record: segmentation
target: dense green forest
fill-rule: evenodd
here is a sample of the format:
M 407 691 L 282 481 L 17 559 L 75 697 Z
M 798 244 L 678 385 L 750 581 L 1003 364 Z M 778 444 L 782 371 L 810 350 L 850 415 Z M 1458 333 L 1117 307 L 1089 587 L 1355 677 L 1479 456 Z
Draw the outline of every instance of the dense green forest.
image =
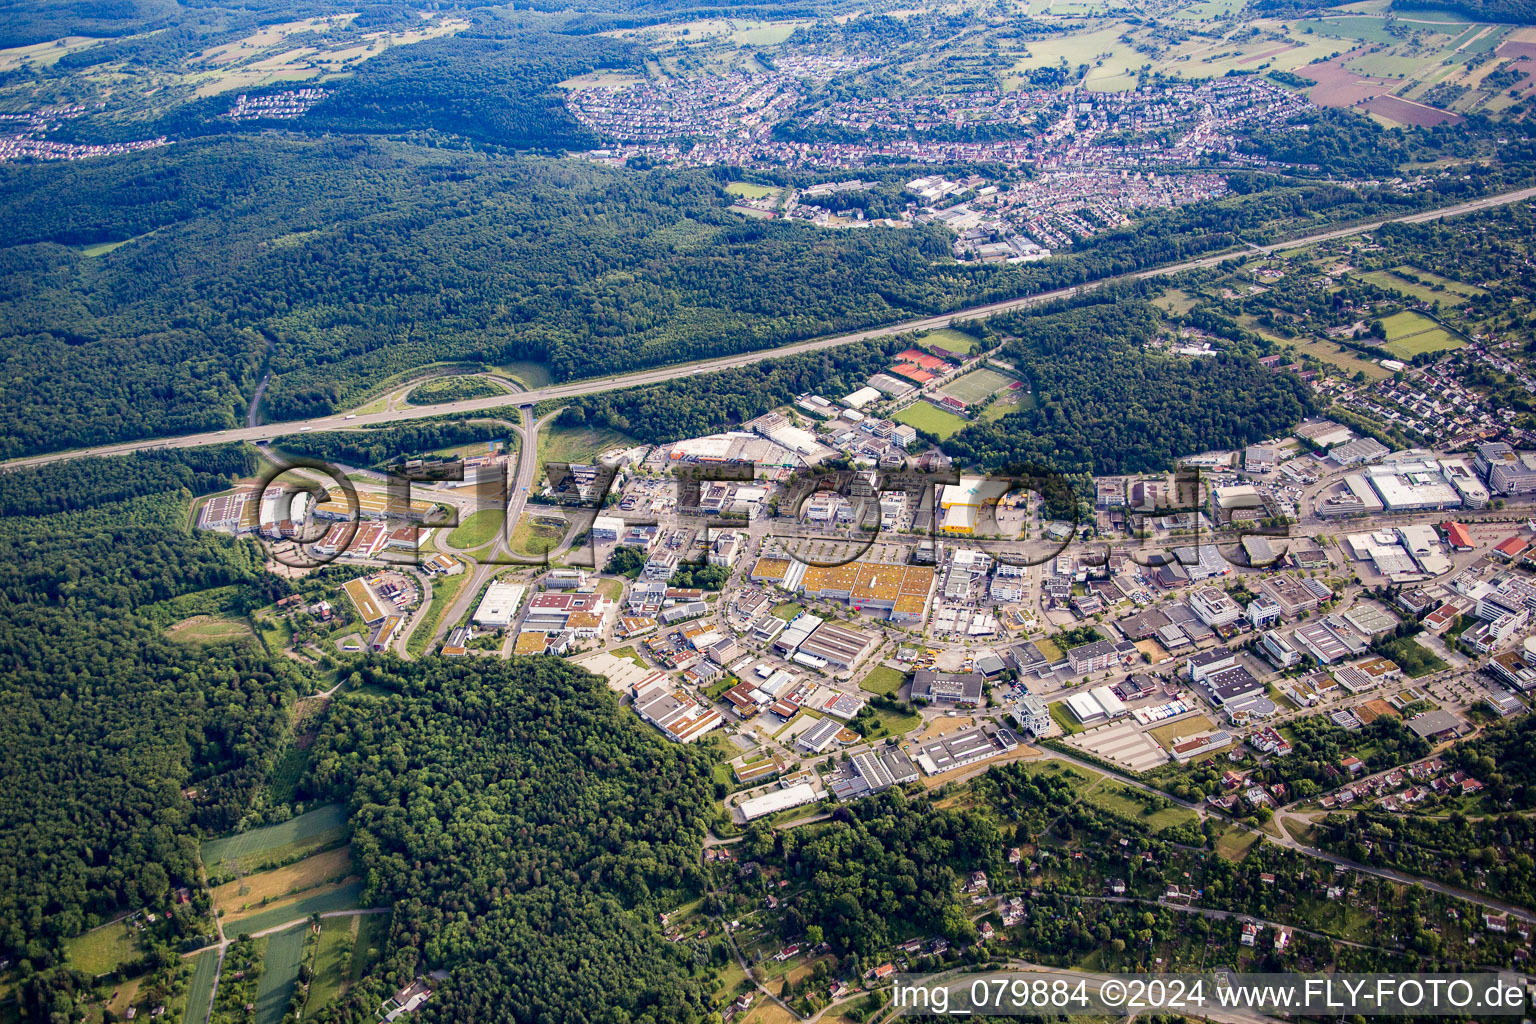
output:
M 949 235 L 939 227 L 827 233 L 805 224 L 744 219 L 730 211 L 724 169 L 626 172 L 573 161 L 485 156 L 362 138 L 233 137 L 200 140 L 105 161 L 0 168 L 0 215 L 11 229 L 0 253 L 0 339 L 4 339 L 0 458 L 91 443 L 236 426 L 264 370 L 274 374 L 264 402 L 273 419 L 301 418 L 346 408 L 379 382 L 435 361 L 543 362 L 557 381 L 756 349 L 1117 274 L 1329 219 L 1385 214 L 1440 200 L 1436 194 L 1360 193 L 1328 183 L 1290 185 L 1263 174 L 1233 179 L 1243 195 L 1152 215 L 1137 225 L 1097 234 L 1067 256 L 1024 265 L 958 265 L 949 258 Z M 129 244 L 92 257 L 75 246 L 129 239 Z
M 945 934 L 955 944 L 975 941 L 975 926 L 957 894 L 968 871 L 991 866 L 1001 853 L 999 829 L 989 815 L 936 809 L 925 800 L 910 800 L 897 790 L 838 809 L 833 823 L 776 834 L 762 826 L 750 830 L 743 850 L 755 856 L 778 856 L 789 873 L 808 882 L 803 897 L 786 917 L 785 938 L 797 937 L 814 924 L 838 956 L 875 954 L 913 935 Z
M 18 243 L 0 251 L 0 323 L 6 343 L 4 455 L 112 439 L 228 427 L 239 423 L 264 362 L 275 373 L 265 404 L 276 419 L 312 415 L 346 405 L 375 381 L 442 358 L 493 363 L 524 359 L 546 362 L 558 380 L 740 351 L 955 305 L 968 295 L 1007 291 L 1001 272 L 943 266 L 948 244 L 938 231 L 826 234 L 804 225 L 742 221 L 714 177 L 694 172 L 622 173 L 587 164 L 453 154 L 380 142 L 223 139 L 189 144 L 141 159 L 0 171 L 0 205 Z M 65 246 L 143 233 L 158 230 L 105 255 L 89 257 Z M 31 397 L 44 392 L 53 400 L 39 408 Z
M 0 700 L 0 775 L 7 779 L 0 820 L 0 952 L 37 971 L 54 972 L 61 940 L 124 910 L 167 905 L 171 887 L 195 883 L 198 835 L 228 830 L 240 819 L 285 737 L 289 706 L 303 685 L 292 662 L 270 658 L 257 644 L 190 646 L 165 638 L 167 600 L 231 584 L 263 604 L 286 586 L 263 571 L 255 545 L 187 530 L 187 483 L 207 484 L 248 468 L 240 454 L 225 449 L 14 471 L 0 478 L 0 674 L 7 682 Z
M 1536 5 L 1526 0 L 1393 0 L 1391 7 L 1395 10 L 1415 11 L 1420 10 L 1450 10 L 1476 21 L 1527 24 L 1536 23 Z
M 989 468 L 1034 465 L 1071 473 L 1110 474 L 1165 469 L 1179 457 L 1211 449 L 1238 447 L 1289 430 L 1312 409 L 1310 396 L 1299 378 L 1263 369 L 1252 357 L 1226 353 L 1203 359 L 1178 358 L 1147 349 L 1164 327 L 1157 309 L 1138 297 L 1104 293 L 1053 312 L 1004 316 L 989 322 L 987 329 L 1015 337 L 1004 346 L 1003 357 L 1021 372 L 1034 398 L 1027 407 L 995 421 L 975 421 L 943 443 L 959 459 Z
M 408 422 L 392 426 L 356 430 L 300 433 L 280 436 L 272 442 L 275 447 L 291 454 L 339 462 L 355 466 L 379 468 L 408 459 L 427 455 L 439 449 L 492 440 L 505 440 L 515 445 L 512 429 L 505 422 L 452 420 L 451 421 Z
M 600 69 L 643 71 L 644 53 L 632 45 L 602 36 L 574 36 L 544 31 L 519 32 L 512 38 L 449 36 L 409 46 L 394 47 L 366 62 L 329 99 L 301 122 L 305 131 L 378 132 L 433 130 L 508 147 L 550 149 L 591 147 L 597 140 L 568 113 L 558 81 Z
M 43 516 L 58 512 L 76 511 L 136 497 L 184 489 L 195 495 L 227 489 L 236 479 L 254 474 L 258 462 L 248 446 L 232 444 L 174 451 L 151 451 L 120 457 L 71 460 L 42 465 L 23 472 L 0 473 L 0 517 Z
M 452 973 L 423 1012 L 425 1020 L 689 1022 L 706 1017 L 701 982 L 681 947 L 664 941 L 655 924 L 658 900 L 698 890 L 702 840 L 712 816 L 709 756 L 700 749 L 667 743 L 620 705 L 603 680 L 558 658 L 374 663 L 361 668 L 355 681 L 389 691 L 385 696 L 348 698 L 330 716 L 314 746 L 312 787 L 317 796 L 351 801 L 355 853 L 367 874 L 370 898 L 395 905 L 395 954 L 419 958 L 423 969 L 444 967 Z M 350 1021 L 371 1020 L 379 1002 L 370 991 L 349 1000 L 341 1015 Z
M 867 341 L 816 352 L 763 361 L 746 366 L 632 389 L 558 400 L 564 407 L 558 422 L 567 426 L 599 425 L 622 431 L 643 442 L 656 443 L 705 434 L 739 425 L 784 404 L 808 390 L 841 396 L 862 386 L 869 376 L 888 368 L 893 354 L 906 346 L 903 342 Z

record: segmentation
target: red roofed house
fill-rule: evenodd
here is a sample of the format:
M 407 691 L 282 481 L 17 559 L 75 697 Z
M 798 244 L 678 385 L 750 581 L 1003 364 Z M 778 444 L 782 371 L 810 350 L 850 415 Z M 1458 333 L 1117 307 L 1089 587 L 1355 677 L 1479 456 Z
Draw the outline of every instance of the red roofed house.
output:
M 1453 522 L 1447 522 L 1440 525 L 1448 543 L 1453 549 L 1461 551 L 1470 550 L 1474 547 L 1470 533 L 1465 525 Z
M 1493 553 L 1505 560 L 1511 561 L 1526 551 L 1529 547 L 1529 542 L 1516 535 L 1506 539 L 1494 547 Z

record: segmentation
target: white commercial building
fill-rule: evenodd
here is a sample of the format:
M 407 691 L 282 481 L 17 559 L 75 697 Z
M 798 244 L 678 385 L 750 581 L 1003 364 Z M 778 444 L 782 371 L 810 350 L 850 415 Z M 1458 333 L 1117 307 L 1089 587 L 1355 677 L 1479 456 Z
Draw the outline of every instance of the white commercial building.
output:
M 591 535 L 593 540 L 600 542 L 610 542 L 617 541 L 627 526 L 623 519 L 611 516 L 596 516 L 592 522 Z
M 743 801 L 739 806 L 745 820 L 750 821 L 785 810 L 815 802 L 818 798 L 816 790 L 808 783 L 804 782 Z
M 870 386 L 865 386 L 842 398 L 840 403 L 852 409 L 861 409 L 872 402 L 879 400 L 883 394 L 877 389 Z
M 491 583 L 472 617 L 472 621 L 476 624 L 490 628 L 503 628 L 511 624 L 516 615 L 527 587 L 521 584 L 496 581 Z

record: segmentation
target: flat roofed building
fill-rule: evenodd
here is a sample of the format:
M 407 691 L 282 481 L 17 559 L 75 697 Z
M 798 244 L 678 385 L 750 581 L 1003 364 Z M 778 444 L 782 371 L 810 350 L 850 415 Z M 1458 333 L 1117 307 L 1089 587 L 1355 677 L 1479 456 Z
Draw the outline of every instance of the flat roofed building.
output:
M 1073 672 L 1080 675 L 1100 671 L 1122 665 L 1126 654 L 1120 645 L 1113 641 L 1106 639 L 1075 647 L 1067 652 L 1069 663 Z M 1124 643 L 1132 652 L 1136 651 L 1134 644 Z
M 1292 643 L 1276 630 L 1270 629 L 1262 634 L 1259 647 L 1267 659 L 1278 668 L 1284 670 L 1300 663 L 1301 654 Z
M 693 742 L 725 721 L 718 711 L 682 690 L 674 688 L 662 673 L 653 673 L 635 685 L 636 693 L 633 706 L 638 714 L 675 741 L 683 743 Z
M 843 728 L 842 723 L 832 718 L 822 718 L 795 738 L 795 747 L 806 754 L 820 754 L 832 745 Z
M 360 578 L 349 581 L 342 588 L 356 609 L 361 620 L 366 624 L 372 625 L 385 617 L 385 612 L 365 578 Z
M 387 649 L 394 641 L 404 624 L 404 617 L 399 615 L 387 615 L 379 624 L 370 642 L 370 649 L 375 652 L 381 652 Z
M 1214 674 L 1237 665 L 1237 656 L 1225 646 L 1219 646 L 1192 656 L 1187 665 L 1188 673 L 1191 681 L 1200 682 Z
M 874 636 L 843 626 L 831 623 L 824 623 L 797 647 L 797 653 L 824 660 L 829 664 L 841 669 L 851 668 L 872 649 L 876 641 Z
M 1458 737 L 1467 729 L 1467 723 L 1453 713 L 1442 710 L 1434 710 L 1421 713 L 1406 723 L 1417 734 L 1426 739 L 1437 739 Z
M 1216 628 L 1236 622 L 1242 617 L 1242 608 L 1224 591 L 1214 586 L 1190 592 L 1185 602 L 1201 621 L 1212 628 Z
M 1363 474 L 1348 474 L 1344 479 L 1340 493 L 1318 503 L 1316 511 L 1320 517 L 1329 518 L 1370 515 L 1382 512 L 1384 503 Z
M 598 516 L 593 519 L 591 533 L 592 539 L 599 542 L 617 542 L 627 527 L 624 520 L 618 517 L 610 516 Z
M 1257 585 L 1260 592 L 1276 602 L 1285 616 L 1293 618 L 1299 616 L 1302 612 L 1315 610 L 1320 604 L 1319 596 L 1294 575 L 1286 573 L 1272 576 L 1267 576 L 1259 580 Z
M 1529 692 L 1536 689 L 1536 659 L 1523 649 L 1516 649 L 1496 655 L 1490 660 L 1490 668 L 1493 673 L 1509 685 L 1523 692 Z
M 1423 464 L 1396 464 L 1373 467 L 1368 471 L 1368 482 L 1380 497 L 1386 512 L 1397 512 L 1452 509 L 1461 507 L 1461 496 L 1439 471 L 1437 463 L 1430 462 Z
M 1016 749 L 1018 745 L 1018 738 L 1010 729 L 990 726 L 976 726 L 932 741 L 918 748 L 916 760 L 919 767 L 931 775 L 976 763 Z
M 232 493 L 211 498 L 203 505 L 201 523 L 204 529 L 232 532 L 248 532 L 254 524 L 248 514 L 247 505 L 252 492 L 246 491 L 237 491 Z
M 1044 735 L 1051 727 L 1053 721 L 1050 715 L 1047 703 L 1039 698 L 1026 693 L 1015 702 L 1016 714 L 1020 727 L 1038 736 Z
M 750 821 L 786 810 L 812 803 L 818 799 L 817 792 L 809 783 L 801 782 L 782 789 L 772 791 L 766 794 L 743 801 L 738 808 L 746 820 Z
M 1264 693 L 1264 684 L 1255 677 L 1243 665 L 1233 665 L 1218 672 L 1212 673 L 1195 683 L 1196 687 L 1212 706 L 1219 707 L 1228 705 L 1255 694 Z
M 497 580 L 491 583 L 472 617 L 473 623 L 490 628 L 505 628 L 514 620 L 527 590 L 526 585 Z
M 985 679 L 978 673 L 945 673 L 921 668 L 914 674 L 911 695 L 912 700 L 922 699 L 934 704 L 974 707 L 979 706 L 983 697 Z

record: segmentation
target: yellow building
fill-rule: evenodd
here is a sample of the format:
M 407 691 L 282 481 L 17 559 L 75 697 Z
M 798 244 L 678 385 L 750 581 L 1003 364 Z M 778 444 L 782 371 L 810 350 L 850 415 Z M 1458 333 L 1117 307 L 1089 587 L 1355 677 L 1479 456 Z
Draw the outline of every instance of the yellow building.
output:
M 994 480 L 981 476 L 961 476 L 958 484 L 941 486 L 938 498 L 941 512 L 941 530 L 946 533 L 964 535 L 974 534 L 981 508 L 991 505 L 996 505 L 1009 490 L 1008 481 Z

